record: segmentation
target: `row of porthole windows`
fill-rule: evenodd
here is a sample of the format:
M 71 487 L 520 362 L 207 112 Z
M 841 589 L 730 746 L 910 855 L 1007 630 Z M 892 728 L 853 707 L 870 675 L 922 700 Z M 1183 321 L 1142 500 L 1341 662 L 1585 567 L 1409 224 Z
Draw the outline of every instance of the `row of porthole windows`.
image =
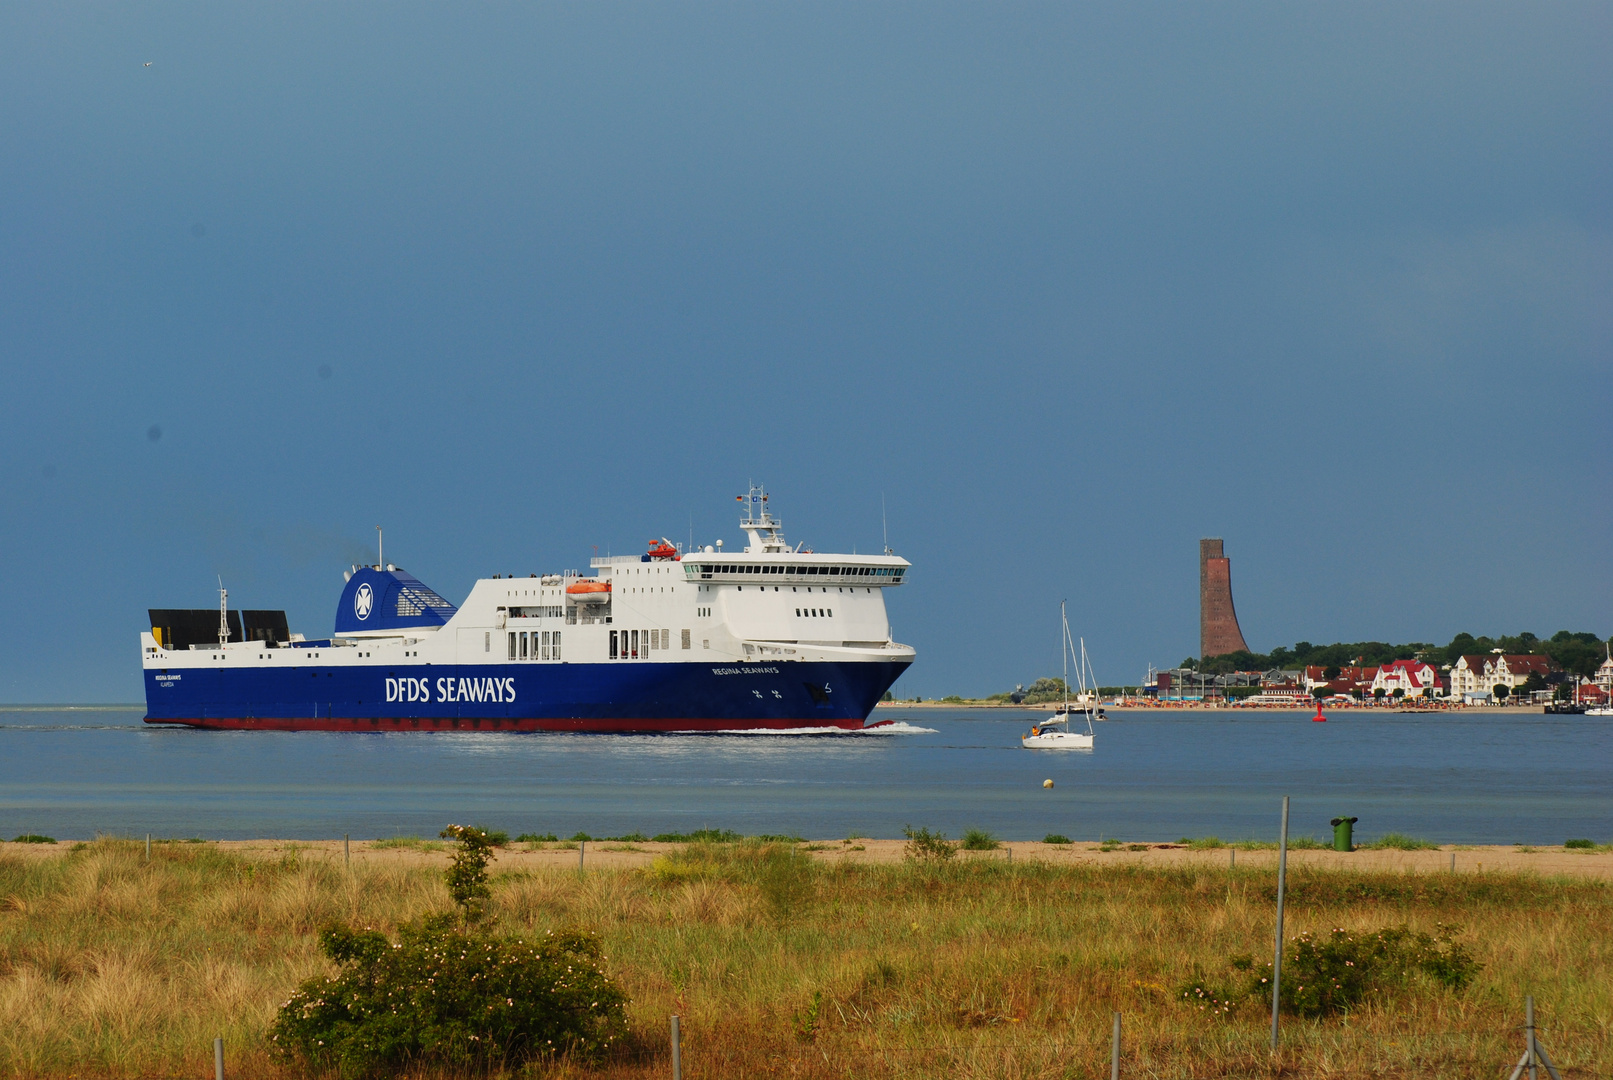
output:
M 898 580 L 902 578 L 905 568 L 885 567 L 843 567 L 795 566 L 760 564 L 688 564 L 689 573 L 713 574 L 786 574 L 798 576 L 838 576 L 859 577 L 863 576 L 890 577 Z
M 535 660 L 561 660 L 561 631 L 534 631 L 532 632 L 509 632 L 508 637 L 508 659 L 524 661 Z
M 827 594 L 827 587 L 820 587 L 819 591 Z M 743 592 L 744 586 L 736 586 L 736 591 Z M 764 585 L 759 587 L 764 594 L 766 592 L 767 586 Z M 792 586 L 792 592 L 799 592 L 801 588 Z M 846 592 L 846 587 L 841 587 L 837 590 L 841 593 Z M 775 592 L 781 591 L 779 586 L 773 586 Z M 810 594 L 813 590 L 812 586 L 805 589 Z M 713 588 L 712 586 L 701 586 L 701 588 L 708 589 Z M 871 588 L 865 588 L 865 592 L 871 593 Z M 852 590 L 854 594 L 854 586 Z
M 805 608 L 807 609 L 796 608 L 796 615 L 799 617 L 832 617 L 832 609 L 825 609 Z

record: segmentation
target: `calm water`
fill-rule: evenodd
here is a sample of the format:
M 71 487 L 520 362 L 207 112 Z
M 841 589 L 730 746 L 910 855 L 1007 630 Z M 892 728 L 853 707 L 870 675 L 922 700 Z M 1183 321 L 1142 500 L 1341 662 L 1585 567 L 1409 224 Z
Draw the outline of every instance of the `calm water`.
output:
M 1358 815 L 1358 838 L 1396 831 L 1448 842 L 1560 843 L 1569 836 L 1613 840 L 1613 726 L 1607 719 L 1468 713 L 1442 716 L 1348 715 L 1317 725 L 1300 713 L 1134 712 L 1100 725 L 1094 752 L 1030 752 L 1017 745 L 1032 713 L 887 709 L 875 717 L 902 721 L 900 733 L 852 735 L 598 736 L 455 733 L 450 734 L 222 733 L 145 726 L 141 710 L 13 710 L 0 710 L 0 836 L 36 831 L 65 839 L 97 835 L 315 838 L 434 834 L 447 823 L 472 821 L 511 832 L 606 833 L 685 831 L 706 826 L 814 837 L 897 836 L 908 822 L 957 833 L 978 826 L 1007 839 L 1036 839 L 1055 831 L 1077 838 L 1174 839 L 1179 836 L 1275 837 L 1280 795 L 1293 795 L 1293 832 L 1325 836 L 1332 815 Z

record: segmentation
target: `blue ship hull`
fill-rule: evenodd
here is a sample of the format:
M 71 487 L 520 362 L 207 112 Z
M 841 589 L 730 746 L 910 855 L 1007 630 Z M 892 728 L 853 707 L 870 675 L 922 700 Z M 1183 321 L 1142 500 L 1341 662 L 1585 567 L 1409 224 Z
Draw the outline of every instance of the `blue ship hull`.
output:
M 147 723 L 238 729 L 323 730 L 542 730 L 584 732 L 633 732 L 831 727 L 859 729 L 908 662 L 652 663 L 602 664 L 349 666 L 262 670 L 186 669 L 175 674 L 146 670 Z

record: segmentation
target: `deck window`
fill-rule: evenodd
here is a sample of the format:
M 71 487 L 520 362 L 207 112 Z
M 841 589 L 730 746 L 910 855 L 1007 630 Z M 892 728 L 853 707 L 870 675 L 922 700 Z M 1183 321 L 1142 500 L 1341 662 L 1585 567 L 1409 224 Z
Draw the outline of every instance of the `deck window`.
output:
M 549 658 L 557 661 L 561 659 L 561 631 L 555 631 L 552 635 L 552 650 Z
M 522 660 L 528 660 L 528 634 L 522 631 L 519 635 L 519 658 Z
M 609 658 L 614 659 L 618 658 L 618 633 L 615 629 L 609 632 Z
M 508 659 L 514 661 L 517 657 L 517 634 L 511 631 L 508 635 Z

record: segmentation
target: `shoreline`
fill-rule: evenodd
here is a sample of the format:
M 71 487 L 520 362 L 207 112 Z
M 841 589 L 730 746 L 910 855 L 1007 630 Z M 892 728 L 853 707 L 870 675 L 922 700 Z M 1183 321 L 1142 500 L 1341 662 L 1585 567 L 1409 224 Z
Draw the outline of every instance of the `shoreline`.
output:
M 1324 705 L 1323 715 L 1342 713 L 1436 714 L 1472 711 L 1521 715 L 1558 715 L 1544 713 L 1541 705 L 1510 706 L 1453 704 L 1412 707 L 1400 705 L 1363 704 Z M 1206 703 L 1193 701 L 1174 701 L 1155 703 L 1128 701 L 1120 704 L 1100 703 L 1099 707 L 1108 712 L 1179 710 L 1288 712 L 1311 715 L 1315 705 Z M 875 710 L 919 709 L 1055 711 L 1062 706 L 1062 702 L 1019 704 L 973 700 L 958 702 L 931 700 L 918 702 L 906 701 L 879 702 Z
M 1443 845 L 1434 850 L 1360 849 L 1352 852 L 1306 849 L 1288 851 L 1290 867 L 1371 873 L 1449 874 L 1454 854 L 1456 873 L 1531 873 L 1539 875 L 1613 879 L 1613 851 L 1501 845 Z M 1049 844 L 1038 841 L 1001 841 L 999 849 L 980 851 L 957 850 L 957 861 L 1031 861 L 1057 865 L 1232 869 L 1242 870 L 1275 869 L 1278 855 L 1274 848 L 1240 849 L 1233 845 L 1201 850 L 1170 842 L 1127 843 L 1107 851 L 1098 843 Z M 253 861 L 281 861 L 288 858 L 343 862 L 344 840 L 261 840 L 153 841 L 166 848 L 208 845 Z M 903 862 L 906 840 L 853 838 L 849 840 L 802 841 L 794 846 L 821 863 L 891 864 Z M 394 846 L 388 841 L 352 840 L 348 848 L 352 862 L 362 865 L 448 866 L 451 845 L 445 841 L 425 841 L 417 846 Z M 647 868 L 659 856 L 688 847 L 686 843 L 587 841 L 580 860 L 585 870 Z M 577 871 L 580 851 L 573 841 L 540 845 L 516 845 L 495 849 L 494 871 Z M 83 841 L 60 840 L 53 844 L 0 842 L 0 855 L 36 859 L 66 857 Z

